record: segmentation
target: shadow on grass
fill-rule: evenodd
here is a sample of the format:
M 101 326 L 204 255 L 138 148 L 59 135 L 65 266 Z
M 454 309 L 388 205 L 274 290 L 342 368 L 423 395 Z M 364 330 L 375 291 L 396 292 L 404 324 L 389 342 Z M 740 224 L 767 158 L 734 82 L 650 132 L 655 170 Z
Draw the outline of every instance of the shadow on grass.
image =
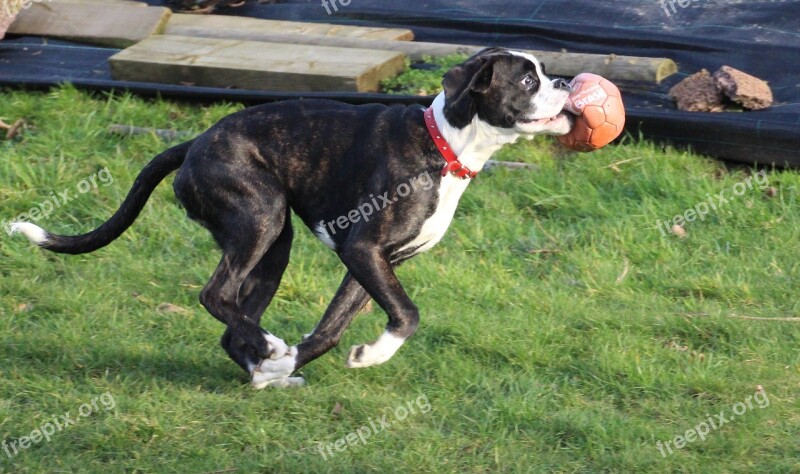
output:
M 143 347 L 135 342 L 129 346 L 113 341 L 104 342 L 93 346 L 88 334 L 86 338 L 86 345 L 79 347 L 68 345 L 53 345 L 51 340 L 40 344 L 35 338 L 18 335 L 6 339 L 0 351 L 0 358 L 8 362 L 4 369 L 5 377 L 30 380 L 44 377 L 58 379 L 78 380 L 90 378 L 97 379 L 150 382 L 155 381 L 168 385 L 210 392 L 222 391 L 249 382 L 249 376 L 227 357 L 214 340 L 214 345 L 205 344 L 194 351 L 187 345 L 173 350 L 159 346 Z

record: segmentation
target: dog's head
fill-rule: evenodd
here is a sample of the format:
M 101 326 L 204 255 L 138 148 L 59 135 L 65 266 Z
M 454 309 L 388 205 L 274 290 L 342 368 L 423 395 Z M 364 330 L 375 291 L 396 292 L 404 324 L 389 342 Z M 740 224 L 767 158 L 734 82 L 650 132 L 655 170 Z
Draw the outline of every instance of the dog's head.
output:
M 444 75 L 443 85 L 445 93 L 444 114 L 449 123 L 457 128 L 464 128 L 476 118 L 496 128 L 510 129 L 521 135 L 547 134 L 562 135 L 570 132 L 571 122 L 567 114 L 562 111 L 570 92 L 569 84 L 562 79 L 551 80 L 545 75 L 544 66 L 532 55 L 499 48 L 489 48 L 478 53 L 462 64 L 454 67 Z

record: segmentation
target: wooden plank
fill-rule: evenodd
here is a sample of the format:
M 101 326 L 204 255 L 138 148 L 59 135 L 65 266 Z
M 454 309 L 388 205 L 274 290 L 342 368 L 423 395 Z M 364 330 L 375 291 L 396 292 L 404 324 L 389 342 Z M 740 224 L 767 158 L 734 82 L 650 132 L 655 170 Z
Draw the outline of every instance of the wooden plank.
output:
M 133 6 L 149 6 L 146 2 L 141 1 L 129 0 L 52 0 L 62 3 L 74 3 L 83 4 L 102 5 L 115 4 Z
M 14 14 L 9 14 L 0 4 L 0 40 L 4 38 L 6 31 L 11 24 L 14 20 L 15 16 Z
M 158 7 L 142 7 L 134 4 L 108 3 L 99 8 L 98 4 L 88 4 L 55 1 L 35 3 L 21 12 L 9 29 L 8 34 L 43 36 L 122 48 L 136 43 L 151 35 L 162 32 L 171 14 L 170 9 Z
M 316 36 L 346 38 L 358 38 L 364 40 L 409 41 L 414 39 L 413 31 L 405 29 L 361 27 L 320 23 L 308 23 L 259 19 L 229 16 L 212 15 L 174 14 L 163 33 L 168 35 L 212 37 L 258 41 L 274 41 L 276 35 L 287 34 L 298 36 Z
M 612 81 L 619 80 L 642 81 L 659 83 L 666 78 L 677 72 L 677 65 L 673 60 L 666 58 L 638 57 L 581 53 L 557 52 L 532 50 L 522 50 L 535 56 L 547 65 L 548 73 L 559 76 L 572 77 L 584 71 L 592 71 Z M 288 34 L 261 33 L 256 35 L 241 32 L 234 35 L 241 39 L 259 39 L 263 41 L 348 48 L 365 48 L 369 49 L 402 52 L 413 60 L 420 60 L 427 56 L 439 57 L 455 54 L 473 55 L 484 47 L 478 46 L 437 43 L 375 40 L 366 40 L 358 38 Z M 220 38 L 231 36 L 222 30 L 204 30 L 198 29 L 192 32 L 194 36 Z
M 591 71 L 612 81 L 619 80 L 653 82 L 658 83 L 677 72 L 678 66 L 671 58 L 660 58 L 582 53 L 560 52 L 520 49 L 520 51 L 530 53 L 546 64 L 548 74 L 570 78 L 587 71 Z M 412 59 L 416 60 L 428 56 L 445 56 L 455 54 L 472 55 L 485 48 L 481 46 L 418 42 L 396 42 L 374 41 L 369 43 L 372 49 L 403 52 Z M 346 39 L 345 43 L 337 41 L 339 46 L 359 47 L 361 43 L 358 39 Z
M 293 32 L 289 30 L 273 31 L 266 28 L 249 27 L 237 29 L 238 23 L 228 23 L 222 20 L 205 21 L 204 19 L 215 15 L 204 17 L 193 15 L 174 14 L 165 31 L 169 34 L 179 34 L 185 36 L 237 39 L 278 43 L 285 43 L 380 50 L 402 52 L 413 60 L 420 60 L 427 56 L 445 56 L 455 54 L 465 54 L 470 55 L 480 51 L 484 47 L 452 44 L 386 40 L 376 38 L 366 39 L 352 35 L 322 35 Z M 673 60 L 666 58 L 657 58 L 526 50 L 538 58 L 547 65 L 548 72 L 558 76 L 573 77 L 581 72 L 591 71 L 613 81 L 618 80 L 644 81 L 657 83 L 677 72 L 677 66 Z
M 110 59 L 112 78 L 119 80 L 176 84 L 188 83 L 200 86 L 229 87 L 257 90 L 296 91 L 336 91 L 369 92 L 378 90 L 380 80 L 398 74 L 405 66 L 405 56 L 401 53 L 360 49 L 351 49 L 219 39 L 156 35 L 120 52 Z

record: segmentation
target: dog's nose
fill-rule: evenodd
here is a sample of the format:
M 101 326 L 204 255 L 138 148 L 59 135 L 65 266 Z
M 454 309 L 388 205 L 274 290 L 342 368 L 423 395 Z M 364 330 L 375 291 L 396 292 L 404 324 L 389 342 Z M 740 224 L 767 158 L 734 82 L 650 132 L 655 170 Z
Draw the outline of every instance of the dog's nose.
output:
M 559 90 L 570 90 L 571 88 L 570 84 L 564 79 L 559 78 L 554 81 L 554 87 Z

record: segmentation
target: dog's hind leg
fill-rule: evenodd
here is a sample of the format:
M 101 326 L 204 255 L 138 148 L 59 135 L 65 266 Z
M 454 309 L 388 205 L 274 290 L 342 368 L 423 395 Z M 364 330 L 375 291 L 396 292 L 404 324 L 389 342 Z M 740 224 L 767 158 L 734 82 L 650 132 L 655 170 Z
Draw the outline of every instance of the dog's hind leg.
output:
M 284 226 L 279 236 L 246 278 L 239 290 L 238 301 L 239 310 L 258 325 L 262 315 L 271 302 L 279 286 L 283 274 L 288 264 L 293 236 L 293 232 L 288 209 Z M 221 339 L 221 344 L 223 348 L 234 361 L 249 373 L 260 363 L 261 359 L 252 348 L 241 338 L 236 336 L 231 329 L 227 328 Z M 276 356 L 285 354 L 289 349 L 283 341 L 276 337 L 269 335 L 268 340 L 273 346 Z
M 231 334 L 230 339 L 237 339 L 244 343 L 261 364 L 265 361 L 276 362 L 267 372 L 267 384 L 262 380 L 252 382 L 258 389 L 270 385 L 286 385 L 300 383 L 300 380 L 287 377 L 294 371 L 294 359 L 296 348 L 288 348 L 283 341 L 261 329 L 253 314 L 243 313 L 239 298 L 240 291 L 247 278 L 267 254 L 273 244 L 277 242 L 284 230 L 288 213 L 286 198 L 281 193 L 265 193 L 261 196 L 249 194 L 237 195 L 237 201 L 218 202 L 214 204 L 224 207 L 212 215 L 225 217 L 221 222 L 205 217 L 204 221 L 223 251 L 222 259 L 210 280 L 201 292 L 200 300 L 204 307 L 217 319 L 226 324 Z M 257 372 L 260 377 L 264 375 L 259 366 L 250 368 L 253 378 Z M 259 309 L 254 302 L 248 302 L 247 307 Z

